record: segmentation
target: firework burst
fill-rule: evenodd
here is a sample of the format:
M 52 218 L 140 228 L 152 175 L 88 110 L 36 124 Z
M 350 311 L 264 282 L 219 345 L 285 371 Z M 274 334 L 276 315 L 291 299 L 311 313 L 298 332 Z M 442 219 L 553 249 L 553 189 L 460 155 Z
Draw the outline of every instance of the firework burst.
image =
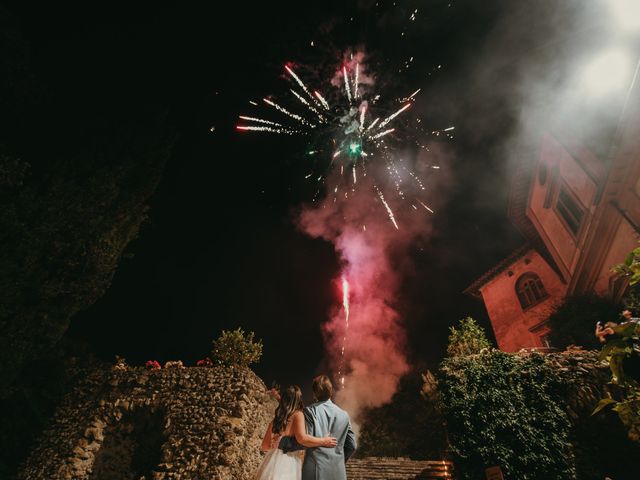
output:
M 317 90 L 311 90 L 289 64 L 284 66 L 285 72 L 292 80 L 294 88 L 290 89 L 292 96 L 286 107 L 270 98 L 263 98 L 264 103 L 275 110 L 278 118 L 274 120 L 244 114 L 239 117 L 242 123 L 236 127 L 238 131 L 262 132 L 281 135 L 294 135 L 307 136 L 312 146 L 308 154 L 326 159 L 320 172 L 307 174 L 305 178 L 312 178 L 334 195 L 334 201 L 347 200 L 354 195 L 361 184 L 366 186 L 371 194 L 382 203 L 390 221 L 396 229 L 400 228 L 390 203 L 386 200 L 379 185 L 394 184 L 399 198 L 405 200 L 404 192 L 400 187 L 403 181 L 413 182 L 418 192 L 424 191 L 423 183 L 417 174 L 403 166 L 399 169 L 390 140 L 398 140 L 398 126 L 405 126 L 406 122 L 398 124 L 413 103 L 420 90 L 392 101 L 393 108 L 384 108 L 379 101 L 381 96 L 367 88 L 360 63 L 356 63 L 354 68 L 344 64 L 335 77 L 340 79 L 339 83 L 333 82 L 335 90 L 328 96 Z M 375 162 L 387 166 L 383 170 L 391 179 L 375 179 L 368 185 L 357 180 L 367 176 L 367 165 Z M 412 199 L 432 212 L 423 199 L 417 198 Z M 331 172 L 340 171 L 341 180 L 337 182 Z M 329 179 L 336 184 L 327 185 Z M 322 190 L 318 188 L 316 196 Z

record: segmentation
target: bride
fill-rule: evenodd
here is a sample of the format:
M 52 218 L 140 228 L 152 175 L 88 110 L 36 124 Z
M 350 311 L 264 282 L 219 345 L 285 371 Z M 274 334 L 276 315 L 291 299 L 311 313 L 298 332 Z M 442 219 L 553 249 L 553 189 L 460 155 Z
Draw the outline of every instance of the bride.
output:
M 302 472 L 302 462 L 304 455 L 303 447 L 336 447 L 336 438 L 330 437 L 319 438 L 306 434 L 305 421 L 303 411 L 302 393 L 298 386 L 289 386 L 282 395 L 273 420 L 269 425 L 260 450 L 268 452 L 254 476 L 254 480 L 301 480 Z M 298 444 L 296 450 L 290 452 L 292 444 Z M 284 452 L 282 448 L 285 444 L 289 445 L 286 449 L 288 453 Z

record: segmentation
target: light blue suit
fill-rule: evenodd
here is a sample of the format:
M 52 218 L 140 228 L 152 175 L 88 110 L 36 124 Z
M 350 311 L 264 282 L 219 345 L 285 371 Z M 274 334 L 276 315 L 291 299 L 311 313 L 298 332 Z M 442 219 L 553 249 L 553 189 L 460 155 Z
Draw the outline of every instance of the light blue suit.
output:
M 304 409 L 307 434 L 317 437 L 334 436 L 337 440 L 337 446 L 332 448 L 319 447 L 307 448 L 302 470 L 302 480 L 346 480 L 346 461 L 352 456 L 356 449 L 355 435 L 351 427 L 349 415 L 330 400 L 328 400 L 310 405 Z

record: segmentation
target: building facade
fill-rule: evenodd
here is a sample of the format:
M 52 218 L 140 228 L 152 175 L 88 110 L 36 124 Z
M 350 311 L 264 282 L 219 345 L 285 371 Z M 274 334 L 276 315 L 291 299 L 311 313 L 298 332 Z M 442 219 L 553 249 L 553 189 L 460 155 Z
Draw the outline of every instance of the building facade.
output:
M 619 301 L 627 287 L 626 280 L 611 271 L 612 265 L 622 262 L 627 254 L 638 245 L 640 238 L 640 89 L 636 86 L 628 103 L 608 157 L 600 158 L 572 139 L 557 134 L 543 133 L 535 160 L 521 165 L 514 174 L 510 194 L 508 213 L 510 219 L 528 242 L 486 273 L 464 291 L 484 301 L 499 347 L 506 351 L 516 351 L 522 348 L 548 347 L 549 328 L 546 324 L 547 317 L 566 296 L 592 293 Z

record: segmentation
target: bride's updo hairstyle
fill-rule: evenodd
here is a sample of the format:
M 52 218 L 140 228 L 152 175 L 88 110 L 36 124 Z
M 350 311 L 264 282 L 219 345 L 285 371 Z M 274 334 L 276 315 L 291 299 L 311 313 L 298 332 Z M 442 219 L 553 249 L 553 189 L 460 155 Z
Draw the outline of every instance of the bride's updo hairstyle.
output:
M 302 393 L 300 388 L 295 385 L 288 387 L 281 396 L 279 404 L 276 410 L 274 419 L 272 425 L 272 432 L 275 434 L 281 433 L 285 430 L 291 416 L 297 411 L 303 409 Z

